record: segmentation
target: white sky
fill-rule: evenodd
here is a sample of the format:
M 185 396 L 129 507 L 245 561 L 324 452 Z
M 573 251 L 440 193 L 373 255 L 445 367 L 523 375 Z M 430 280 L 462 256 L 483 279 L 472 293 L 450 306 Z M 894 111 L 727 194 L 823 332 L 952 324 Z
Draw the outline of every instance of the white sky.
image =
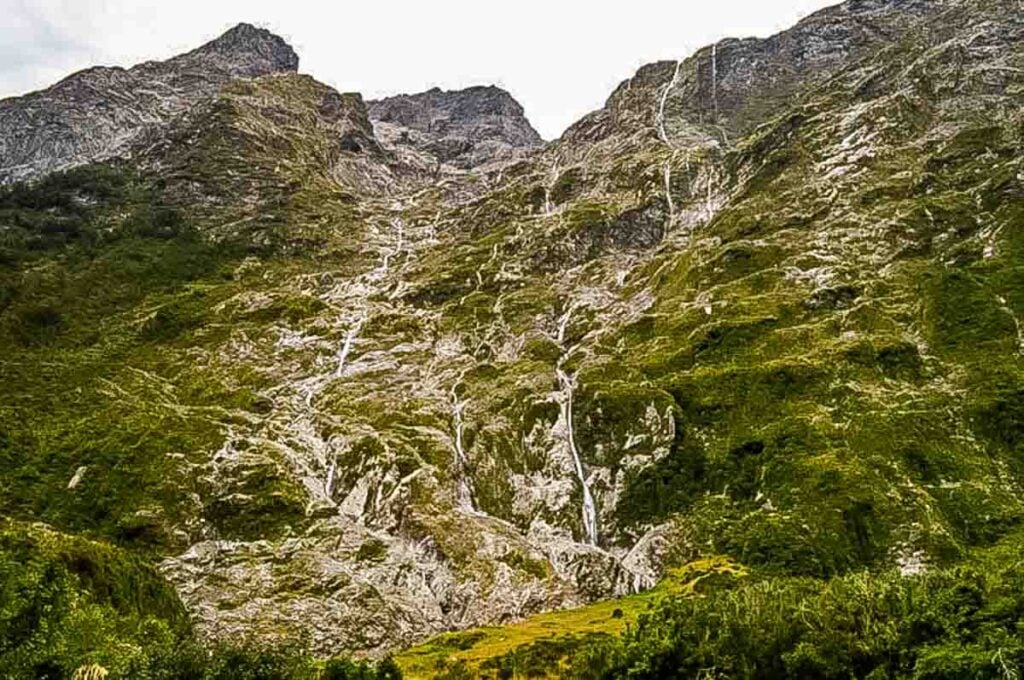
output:
M 602 105 L 615 86 L 647 62 L 684 57 L 700 47 L 725 37 L 765 36 L 787 28 L 802 17 L 837 0 L 491 0 L 93 0 L 0 0 L 0 98 L 46 87 L 71 72 L 93 65 L 130 65 L 150 59 L 163 59 L 198 46 L 243 20 L 267 28 L 287 39 L 300 55 L 300 70 L 342 91 L 359 91 L 369 99 L 402 92 L 417 92 L 436 86 L 446 89 L 494 83 L 508 90 L 524 105 L 528 118 L 547 140 L 558 136 L 569 124 Z

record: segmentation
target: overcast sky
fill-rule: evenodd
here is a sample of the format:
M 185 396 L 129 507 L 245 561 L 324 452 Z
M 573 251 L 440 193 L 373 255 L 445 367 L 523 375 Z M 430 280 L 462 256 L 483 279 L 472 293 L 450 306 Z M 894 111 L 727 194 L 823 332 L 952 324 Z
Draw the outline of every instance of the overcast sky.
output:
M 128 66 L 150 59 L 162 59 L 196 47 L 242 21 L 263 26 L 285 37 L 300 55 L 300 70 L 343 91 L 360 91 L 369 99 L 402 92 L 417 92 L 436 86 L 446 89 L 492 83 L 506 88 L 523 104 L 531 121 L 547 140 L 558 136 L 569 124 L 601 105 L 616 85 L 645 63 L 682 57 L 722 37 L 768 36 L 837 0 L 477 0 L 168 0 L 0 0 L 0 98 L 43 88 L 75 70 L 98 64 Z

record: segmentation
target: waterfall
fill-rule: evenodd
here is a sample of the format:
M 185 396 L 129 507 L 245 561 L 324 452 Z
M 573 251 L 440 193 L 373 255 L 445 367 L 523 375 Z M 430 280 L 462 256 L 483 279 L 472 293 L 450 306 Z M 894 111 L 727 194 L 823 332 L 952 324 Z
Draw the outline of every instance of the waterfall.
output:
M 575 385 L 575 379 L 567 374 L 562 367 L 566 359 L 572 353 L 572 348 L 565 348 L 566 332 L 576 305 L 571 303 L 558 322 L 556 341 L 562 348 L 562 355 L 556 367 L 556 374 L 562 393 L 559 403 L 562 420 L 565 424 L 566 440 L 582 490 L 582 517 L 584 530 L 589 544 L 596 546 L 598 542 L 598 521 L 596 507 L 575 441 L 572 409 Z
M 559 319 L 556 340 L 559 346 L 564 346 L 566 332 L 568 324 L 575 309 L 575 305 L 570 305 L 563 316 Z
M 404 223 L 400 216 L 391 221 L 397 232 L 396 245 L 394 253 L 396 255 L 401 253 L 404 245 L 403 241 L 404 235 Z
M 342 377 L 345 367 L 346 361 L 363 322 L 363 317 L 355 322 L 348 332 L 345 340 L 338 356 L 338 362 L 335 374 L 335 378 Z
M 665 127 L 665 118 L 664 111 L 668 96 L 676 83 L 682 63 L 681 58 L 676 64 L 672 79 L 665 88 L 660 99 L 656 116 L 659 136 L 665 144 L 671 147 Z
M 545 186 L 544 212 L 545 216 L 550 216 L 553 211 L 553 207 L 551 203 L 551 192 L 553 185 L 557 182 L 558 176 L 558 161 L 557 159 L 553 162 L 549 179 Z
M 717 43 L 712 45 L 712 95 L 715 117 L 715 123 L 717 124 L 719 114 L 719 110 L 717 94 L 718 71 L 717 66 Z
M 394 250 L 386 251 L 382 254 L 381 264 L 377 271 L 376 278 L 378 279 L 386 277 L 389 273 L 392 258 L 396 258 L 402 253 L 404 246 L 404 223 L 401 217 L 395 217 L 390 223 L 396 234 Z
M 594 501 L 576 445 L 574 435 L 572 406 L 575 385 L 574 380 L 560 367 L 555 370 L 564 395 L 560 401 L 561 415 L 566 427 L 566 437 L 570 452 L 574 460 L 575 470 L 581 484 L 583 497 L 582 508 L 582 515 L 584 530 L 589 544 L 596 546 L 598 542 L 598 524 L 596 508 Z
M 458 382 L 451 389 L 450 393 L 451 397 L 453 425 L 454 429 L 454 447 L 455 451 L 458 489 L 458 504 L 462 510 L 475 511 L 475 505 L 473 499 L 473 492 L 466 474 L 468 459 L 464 449 L 463 438 L 463 419 L 462 414 L 469 401 L 460 401 L 457 392 Z
M 669 213 L 668 224 L 668 230 L 670 230 L 675 214 L 675 207 L 671 191 L 672 171 L 672 165 L 677 152 L 673 151 L 671 158 L 666 161 L 664 168 L 664 182 L 665 194 L 668 206 Z
M 1017 339 L 1017 354 L 1024 352 L 1024 328 L 1017 316 L 1003 296 L 996 295 L 996 300 L 999 305 L 1001 310 L 1007 314 L 1015 324 Z
M 659 101 L 656 117 L 659 137 L 672 151 L 672 156 L 665 162 L 663 174 L 666 198 L 669 210 L 669 216 L 666 231 L 670 230 L 674 219 L 675 207 L 671 192 L 672 163 L 675 157 L 675 151 L 668 137 L 665 125 L 665 108 L 668 97 L 677 82 L 682 62 L 681 58 L 676 64 L 672 79 L 666 86 Z
M 332 459 L 332 460 L 325 479 L 324 491 L 325 495 L 328 499 L 332 499 L 333 490 L 333 486 L 335 478 L 337 463 L 337 458 Z

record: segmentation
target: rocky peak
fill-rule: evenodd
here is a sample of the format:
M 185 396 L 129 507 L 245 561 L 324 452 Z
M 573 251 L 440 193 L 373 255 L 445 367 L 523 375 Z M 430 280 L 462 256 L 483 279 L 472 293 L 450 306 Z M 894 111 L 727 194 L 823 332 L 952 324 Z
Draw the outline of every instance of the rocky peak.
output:
M 672 138 L 711 136 L 722 142 L 738 137 L 764 122 L 791 102 L 793 97 L 821 83 L 849 64 L 895 42 L 910 29 L 956 4 L 959 0 L 851 0 L 820 10 L 788 29 L 767 38 L 730 38 L 705 47 L 677 63 L 667 61 L 648 64 L 616 89 L 603 109 L 593 112 L 569 128 L 561 139 L 582 155 L 590 143 L 644 130 L 647 137 Z
M 83 70 L 42 91 L 0 101 L 0 183 L 35 178 L 47 173 L 88 163 L 127 155 L 135 142 L 144 132 L 162 128 L 178 116 L 216 95 L 224 85 L 238 78 L 248 78 L 298 70 L 298 58 L 293 49 L 280 37 L 248 24 L 239 24 L 216 39 L 192 51 L 164 61 L 150 61 L 128 69 L 99 67 Z
M 299 59 L 292 47 L 282 38 L 265 29 L 258 28 L 248 23 L 240 23 L 217 38 L 195 50 L 172 61 L 197 61 L 211 67 L 230 72 L 235 76 L 250 77 L 277 72 L 294 72 L 298 70 Z
M 436 88 L 417 94 L 404 94 L 369 102 L 369 112 L 382 137 L 393 145 L 417 152 L 425 161 L 465 170 L 495 162 L 515 159 L 543 144 L 543 140 L 526 118 L 523 107 L 505 90 L 492 85 L 471 87 L 462 90 L 446 91 Z

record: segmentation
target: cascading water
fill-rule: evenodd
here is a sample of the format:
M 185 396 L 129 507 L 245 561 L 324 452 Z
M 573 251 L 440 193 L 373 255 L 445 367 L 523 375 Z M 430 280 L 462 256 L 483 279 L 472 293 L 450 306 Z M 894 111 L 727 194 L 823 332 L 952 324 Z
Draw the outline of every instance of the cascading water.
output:
M 664 112 L 667 100 L 669 95 L 676 84 L 683 61 L 679 60 L 676 64 L 672 79 L 667 85 L 661 96 L 656 114 L 656 120 L 658 127 L 659 136 L 664 143 L 671 147 L 665 127 L 665 116 Z
M 467 511 L 475 512 L 475 504 L 473 498 L 473 492 L 466 471 L 468 460 L 464 447 L 463 438 L 463 412 L 469 401 L 460 401 L 457 392 L 458 382 L 451 389 L 450 393 L 451 397 L 454 437 L 453 441 L 456 461 L 457 485 L 457 500 L 459 508 Z
M 667 100 L 678 79 L 682 60 L 678 60 L 676 64 L 672 79 L 666 86 L 659 101 L 658 109 L 656 115 L 659 136 L 665 145 L 672 149 L 672 155 L 665 163 L 663 172 L 664 178 L 664 186 L 666 201 L 668 205 L 669 213 L 667 229 L 671 230 L 675 214 L 675 206 L 671 191 L 672 175 L 672 165 L 675 159 L 676 152 L 668 136 L 665 124 L 665 108 Z
M 396 237 L 394 250 L 387 251 L 383 253 L 381 263 L 375 277 L 379 279 L 385 277 L 389 274 L 391 258 L 399 256 L 403 251 L 404 245 L 404 222 L 401 217 L 397 217 L 391 220 L 391 225 L 396 233 Z
M 363 318 L 359 318 L 349 330 L 343 345 L 338 354 L 338 361 L 335 373 L 335 378 L 340 378 L 343 374 L 346 366 L 346 362 L 356 338 L 361 328 L 363 322 Z
M 1024 328 L 1016 314 L 1003 296 L 996 295 L 996 300 L 999 305 L 1001 310 L 1007 314 L 1011 318 L 1015 325 L 1017 337 L 1018 354 L 1024 353 Z
M 553 211 L 553 206 L 551 202 L 551 194 L 553 185 L 557 182 L 559 168 L 557 158 L 552 165 L 548 181 L 545 186 L 544 211 L 545 216 L 550 216 Z
M 671 157 L 666 163 L 664 167 L 664 189 L 669 211 L 669 226 L 670 228 L 675 215 L 675 207 L 671 189 L 672 175 L 672 165 L 676 156 L 676 152 L 674 150 Z
M 392 225 L 395 227 L 397 234 L 395 252 L 396 255 L 402 252 L 404 244 L 403 242 L 404 236 L 404 221 L 399 217 L 392 220 Z
M 582 516 L 584 530 L 589 544 L 596 546 L 598 542 L 598 523 L 595 503 L 582 464 L 574 438 L 572 406 L 575 386 L 575 380 L 560 367 L 555 370 L 563 393 L 563 397 L 560 402 L 561 415 L 566 427 L 566 436 L 569 449 L 574 461 L 575 469 L 582 488 Z
M 572 348 L 565 348 L 565 338 L 568 325 L 576 305 L 571 305 L 559 321 L 556 338 L 563 351 L 556 367 L 556 374 L 562 393 L 558 403 L 565 428 L 566 442 L 574 462 L 574 467 L 582 489 L 582 513 L 583 527 L 589 545 L 597 546 L 599 534 L 596 506 L 575 441 L 572 410 L 575 386 L 575 378 L 566 373 L 563 367 L 565 361 L 572 352 Z
M 325 478 L 324 491 L 325 497 L 332 500 L 333 492 L 333 487 L 335 478 L 337 463 L 337 459 L 333 458 Z

